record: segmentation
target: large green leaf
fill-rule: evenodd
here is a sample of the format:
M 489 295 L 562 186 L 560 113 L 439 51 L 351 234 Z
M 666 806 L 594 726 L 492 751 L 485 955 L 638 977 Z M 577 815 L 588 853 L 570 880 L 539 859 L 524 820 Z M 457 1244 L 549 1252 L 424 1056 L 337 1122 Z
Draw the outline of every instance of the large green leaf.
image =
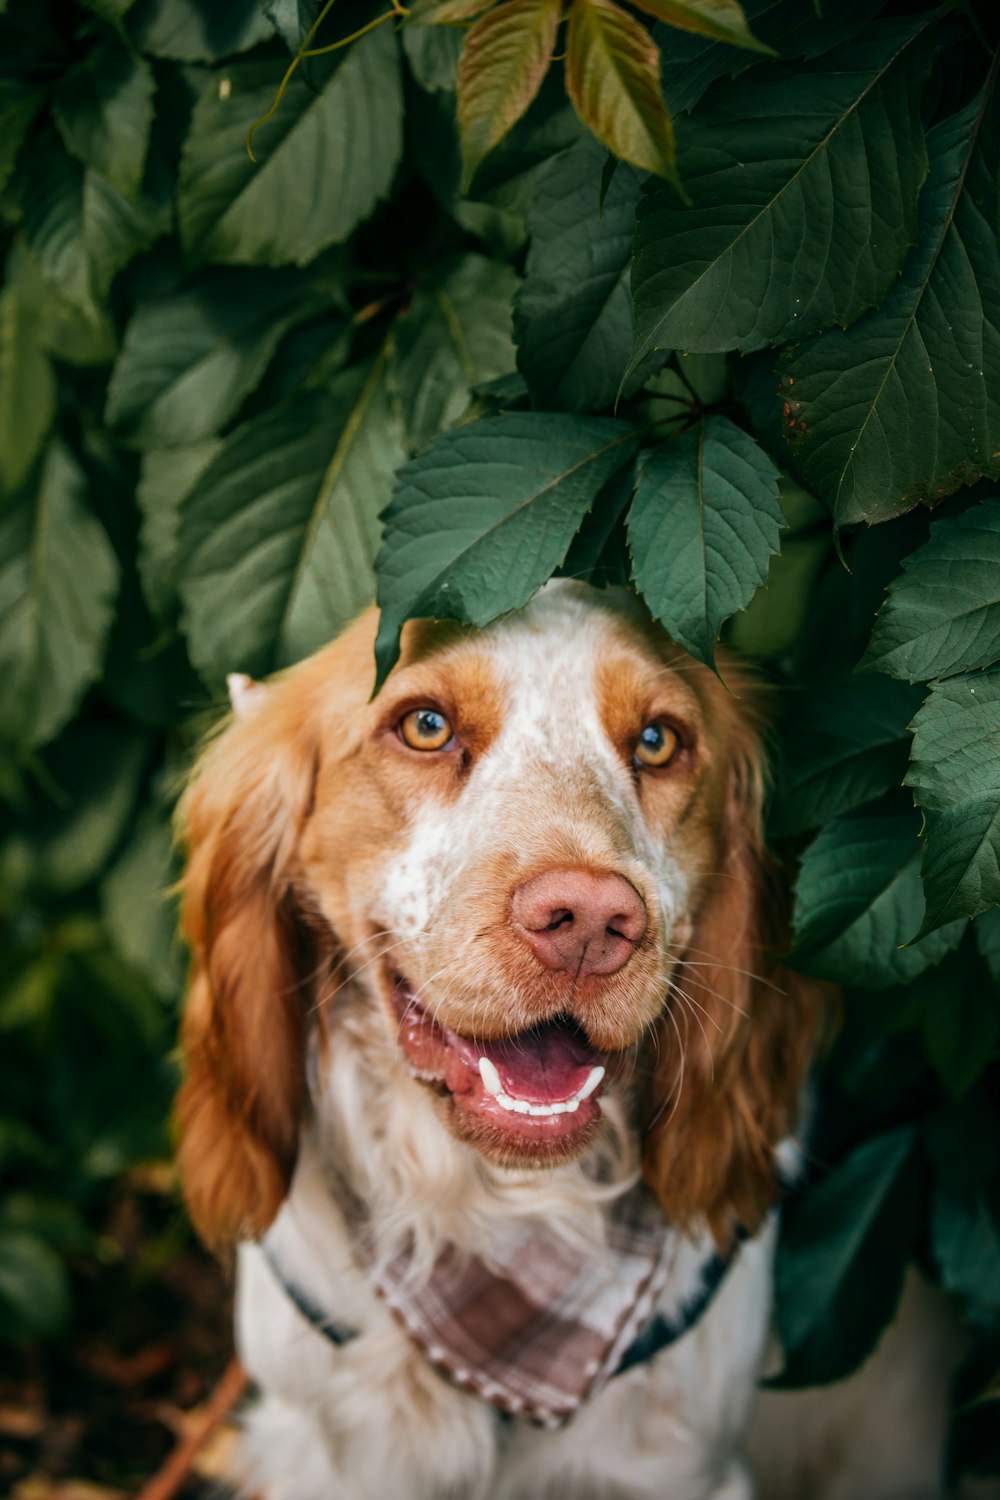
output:
M 27 477 L 48 435 L 56 411 L 56 381 L 50 361 L 38 338 L 37 322 L 17 280 L 12 277 L 0 294 L 0 495 L 12 493 Z
M 246 395 L 255 388 L 283 335 L 295 321 L 315 310 L 317 303 L 302 297 L 302 279 L 293 272 L 271 273 L 236 268 L 208 273 L 192 287 L 135 307 L 109 386 L 106 419 L 123 438 L 145 448 L 187 446 L 217 433 L 236 413 Z
M 262 14 L 259 0 L 227 0 L 223 3 L 206 4 L 203 0 L 135 0 L 129 9 L 128 30 L 141 50 L 154 56 L 175 59 L 185 62 L 209 62 L 244 51 L 271 35 L 270 27 Z
M 793 922 L 796 942 L 790 962 L 807 972 L 838 982 L 873 989 L 908 982 L 959 944 L 965 924 L 956 921 L 915 941 L 924 917 L 925 903 L 920 878 L 920 817 L 898 793 L 864 808 L 831 820 L 804 853 L 796 883 Z
M 372 564 L 378 540 L 377 514 L 389 496 L 393 471 L 405 456 L 390 408 L 385 378 L 388 352 L 385 348 L 371 365 L 337 376 L 326 393 L 299 396 L 233 432 L 182 502 L 178 572 L 188 623 L 189 647 L 194 663 L 213 684 L 233 669 L 260 674 L 306 655 L 334 636 L 374 595 Z
M 959 676 L 934 685 L 913 723 L 914 737 L 910 768 L 905 778 L 925 816 L 926 845 L 922 872 L 928 907 L 923 929 L 926 933 L 959 917 L 973 917 L 1000 903 L 1000 667 L 987 672 Z
M 568 15 L 566 84 L 579 118 L 614 155 L 640 169 L 661 175 L 677 186 L 678 181 L 672 120 L 661 95 L 659 81 L 660 55 L 646 28 L 611 0 L 575 0 Z
M 915 1162 L 915 1132 L 909 1126 L 864 1142 L 786 1212 L 776 1261 L 776 1312 L 786 1363 L 777 1385 L 826 1383 L 849 1374 L 869 1352 L 894 1314 L 902 1288 L 904 1273 L 918 1234 L 921 1207 L 920 1178 Z
M 462 32 L 453 27 L 412 24 L 404 27 L 401 34 L 403 49 L 411 72 L 421 88 L 431 91 L 456 92 L 458 62 L 464 40 Z
M 96 172 L 84 168 L 64 153 L 56 133 L 50 129 L 33 147 L 30 172 L 25 165 L 19 173 L 23 178 L 21 195 L 24 235 L 44 275 L 67 301 L 83 309 L 96 322 L 104 315 L 107 294 L 115 276 L 134 256 L 147 247 L 170 227 L 170 206 L 158 190 L 132 202 Z
M 127 197 L 135 197 L 140 191 L 153 117 L 155 84 L 151 67 L 119 40 L 108 41 L 92 49 L 61 81 L 53 96 L 53 116 L 67 149 L 87 167 L 93 169 Z
M 84 476 L 65 448 L 54 442 L 45 458 L 36 495 L 24 495 L 0 516 L 0 737 L 25 747 L 46 742 L 71 717 L 87 687 L 98 677 L 118 583 L 118 567 L 104 531 L 83 504 Z
M 443 428 L 460 417 L 467 406 L 472 388 L 512 371 L 516 357 L 511 338 L 511 301 L 519 283 L 512 269 L 472 253 L 437 265 L 419 288 L 408 308 L 398 319 L 389 376 L 391 388 L 401 410 L 408 445 L 414 452 L 423 448 Z
M 901 574 L 890 584 L 886 601 L 877 618 L 864 663 L 866 667 L 914 682 L 949 676 L 968 669 L 988 666 L 1000 659 L 1000 500 L 990 500 L 932 525 L 928 543 L 903 560 Z
M 397 659 L 400 628 L 407 618 L 426 616 L 463 620 L 482 626 L 503 612 L 520 607 L 562 562 L 573 536 L 605 482 L 632 457 L 638 436 L 626 423 L 564 415 L 513 413 L 474 423 L 445 435 L 401 472 L 395 495 L 384 517 L 385 534 L 377 565 L 382 613 L 376 652 L 381 681 Z
M 275 116 L 254 135 L 255 165 L 246 152 L 248 128 L 270 109 L 279 80 L 273 63 L 240 63 L 228 68 L 223 80 L 214 79 L 194 110 L 178 177 L 178 212 L 185 250 L 202 260 L 267 265 L 306 264 L 328 245 L 343 241 L 390 191 L 401 154 L 401 77 L 396 39 L 382 26 L 348 49 L 345 60 L 317 94 L 296 77 L 290 82 Z
M 44 91 L 15 78 L 3 77 L 0 81 L 0 192 L 4 189 L 17 161 L 21 148 L 34 120 L 45 101 Z
M 481 160 L 498 144 L 535 98 L 551 62 L 562 6 L 561 0 L 505 0 L 476 22 L 469 32 L 462 51 L 457 78 L 457 111 L 463 154 L 463 192 L 468 187 Z
M 784 709 L 777 783 L 768 820 L 770 834 L 781 837 L 805 832 L 902 784 L 910 746 L 908 726 L 921 701 L 920 690 L 887 679 L 846 676 L 821 681 L 788 699 Z
M 632 282 L 638 328 L 633 366 L 654 348 L 702 351 L 757 348 L 852 320 L 886 296 L 916 235 L 916 197 L 928 165 L 918 109 L 927 56 L 919 42 L 927 22 L 910 20 L 876 28 L 866 39 L 808 66 L 767 65 L 712 93 L 692 119 L 678 122 L 678 150 L 692 206 L 684 209 L 670 192 L 655 188 L 640 202 Z
M 136 501 L 141 514 L 137 561 L 144 599 L 152 615 L 159 619 L 168 619 L 175 613 L 177 604 L 177 563 L 179 516 L 185 497 L 219 451 L 223 440 L 212 438 L 186 447 L 166 449 L 149 449 L 143 455 L 140 479 L 136 489 Z
M 758 40 L 751 32 L 743 9 L 737 0 L 635 0 L 638 7 L 672 26 L 696 33 L 701 36 L 758 52 L 772 53 L 773 49 Z
M 514 326 L 520 369 L 536 397 L 549 407 L 583 411 L 612 405 L 633 345 L 634 325 L 628 280 L 639 188 L 639 174 L 624 164 L 618 165 L 602 205 L 599 188 L 606 154 L 589 135 L 552 161 L 539 175 L 527 224 L 531 235 L 525 280 L 514 303 Z
M 997 166 L 996 134 L 984 94 L 928 134 L 932 165 L 920 203 L 919 245 L 883 303 L 846 333 L 833 331 L 799 349 L 783 364 L 784 392 L 791 406 L 788 433 L 798 463 L 814 490 L 827 500 L 838 523 L 888 520 L 920 502 L 930 505 L 981 475 L 1000 476 L 1000 248 L 997 241 L 995 190 Z
M 703 662 L 712 663 L 720 628 L 727 618 L 747 604 L 767 576 L 769 558 L 778 551 L 783 515 L 778 499 L 778 470 L 752 438 L 725 417 L 710 416 L 681 438 L 661 443 L 642 471 L 628 520 L 628 534 L 636 584 L 654 614 L 677 642 Z
M 955 1099 L 965 1095 L 990 1063 L 1000 1030 L 1000 1006 L 988 972 L 971 937 L 965 940 L 958 951 L 921 976 L 914 988 L 918 991 L 925 1051 L 935 1071 Z
M 173 846 L 170 817 L 165 808 L 155 802 L 143 808 L 131 839 L 101 884 L 101 906 L 105 926 L 119 954 L 165 999 L 175 1001 L 182 991 L 185 970 L 177 928 L 176 904 L 170 892 L 177 873 L 172 856 Z

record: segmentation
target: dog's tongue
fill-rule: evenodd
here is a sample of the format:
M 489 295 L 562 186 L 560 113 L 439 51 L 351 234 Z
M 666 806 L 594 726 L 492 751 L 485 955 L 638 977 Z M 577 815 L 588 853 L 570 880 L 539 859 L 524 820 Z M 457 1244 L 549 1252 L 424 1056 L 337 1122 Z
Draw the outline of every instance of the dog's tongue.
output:
M 585 1084 L 593 1068 L 605 1061 L 604 1056 L 589 1045 L 581 1032 L 566 1023 L 553 1022 L 504 1040 L 474 1043 L 477 1057 L 486 1057 L 494 1064 L 507 1093 L 516 1098 L 548 1104 L 570 1098 Z

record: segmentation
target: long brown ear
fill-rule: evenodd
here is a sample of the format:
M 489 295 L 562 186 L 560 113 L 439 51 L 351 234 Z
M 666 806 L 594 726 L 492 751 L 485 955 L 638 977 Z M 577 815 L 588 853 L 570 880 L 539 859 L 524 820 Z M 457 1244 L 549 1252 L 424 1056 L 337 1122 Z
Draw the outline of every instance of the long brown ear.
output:
M 284 1197 L 295 1161 L 304 1094 L 303 935 L 294 910 L 291 876 L 298 837 L 308 813 L 316 771 L 314 747 L 301 728 L 303 716 L 271 711 L 266 688 L 251 713 L 239 715 L 204 755 L 180 808 L 181 837 L 187 846 L 188 864 L 183 886 L 182 925 L 192 950 L 192 977 L 181 1037 L 186 1074 L 177 1105 L 180 1174 L 194 1224 L 205 1241 L 217 1248 L 239 1236 L 260 1233 L 274 1217 Z M 274 695 L 288 699 L 282 685 Z
M 685 957 L 676 971 L 667 1013 L 661 1020 L 644 1156 L 644 1175 L 670 1221 L 683 1225 L 706 1221 L 722 1245 L 730 1241 L 737 1224 L 753 1231 L 778 1196 L 775 1147 L 796 1130 L 804 1078 L 812 1056 L 825 1001 L 824 988 L 775 966 L 769 954 L 781 939 L 781 904 L 768 868 L 762 833 L 762 766 L 760 742 L 751 722 L 735 725 L 728 777 L 721 868 L 708 885 Z

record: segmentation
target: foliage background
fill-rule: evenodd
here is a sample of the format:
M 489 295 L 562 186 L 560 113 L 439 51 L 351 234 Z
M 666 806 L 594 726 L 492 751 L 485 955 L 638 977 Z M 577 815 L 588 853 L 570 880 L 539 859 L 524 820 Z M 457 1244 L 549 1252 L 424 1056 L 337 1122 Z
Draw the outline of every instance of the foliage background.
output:
M 682 645 L 709 661 L 718 635 L 759 660 L 778 686 L 770 836 L 795 886 L 793 964 L 845 986 L 844 1026 L 822 1073 L 810 1185 L 788 1204 L 778 1272 L 787 1384 L 834 1379 L 868 1352 L 893 1310 L 910 1260 L 946 1288 L 973 1335 L 957 1391 L 952 1464 L 997 1473 L 1000 1270 L 1000 1150 L 996 1059 L 1000 1014 L 1000 343 L 995 17 L 988 6 L 842 0 L 825 15 L 799 0 L 753 0 L 743 10 L 775 57 L 651 20 L 685 6 L 642 5 L 662 57 L 662 99 L 646 113 L 676 156 L 651 175 L 632 138 L 590 135 L 568 101 L 559 59 L 502 142 L 485 154 L 456 128 L 456 68 L 468 25 L 435 25 L 434 1 L 298 68 L 248 158 L 244 142 L 320 10 L 311 0 L 5 0 L 0 6 L 0 875 L 0 1337 L 22 1350 L 69 1335 L 87 1265 L 119 1254 L 101 1228 L 124 1173 L 167 1157 L 172 1039 L 183 969 L 168 901 L 171 798 L 227 670 L 264 673 L 314 650 L 372 595 L 382 512 L 380 666 L 390 666 L 400 621 L 425 612 L 483 622 L 520 603 L 553 572 L 635 585 Z M 341 0 L 323 21 L 323 44 L 346 38 L 381 11 Z M 168 1218 L 157 1254 L 173 1255 L 185 1232 Z

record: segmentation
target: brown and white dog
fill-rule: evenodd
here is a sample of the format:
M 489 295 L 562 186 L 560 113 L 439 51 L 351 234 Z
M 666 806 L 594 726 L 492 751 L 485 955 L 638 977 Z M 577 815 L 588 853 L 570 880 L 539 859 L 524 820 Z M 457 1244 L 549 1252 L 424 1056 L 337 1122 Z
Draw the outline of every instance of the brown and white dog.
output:
M 768 1328 L 778 1147 L 793 1135 L 820 1008 L 815 990 L 771 964 L 773 933 L 761 831 L 762 755 L 754 690 L 730 666 L 725 684 L 673 646 L 628 597 L 561 582 L 485 631 L 427 623 L 406 628 L 402 661 L 373 701 L 373 613 L 328 648 L 263 687 L 236 680 L 235 717 L 205 753 L 181 810 L 189 858 L 183 916 L 195 963 L 182 1040 L 187 1073 L 179 1103 L 181 1174 L 195 1224 L 213 1246 L 239 1240 L 237 1341 L 261 1394 L 245 1437 L 246 1486 L 276 1500 L 596 1497 L 743 1500 L 754 1492 L 742 1447 Z

